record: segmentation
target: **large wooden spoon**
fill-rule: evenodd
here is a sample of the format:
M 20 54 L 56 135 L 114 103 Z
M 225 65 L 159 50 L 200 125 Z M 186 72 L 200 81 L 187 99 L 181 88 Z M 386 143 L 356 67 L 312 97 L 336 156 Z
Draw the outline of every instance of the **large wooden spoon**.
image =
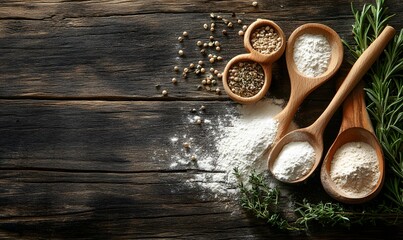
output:
M 320 163 L 323 153 L 323 132 L 328 122 L 341 104 L 347 96 L 369 69 L 371 66 L 381 54 L 388 43 L 393 37 L 395 33 L 394 28 L 387 26 L 374 42 L 370 45 L 358 59 L 352 67 L 349 73 L 332 100 L 328 106 L 322 114 L 311 126 L 293 131 L 289 133 L 279 140 L 279 141 L 271 150 L 268 160 L 268 166 L 270 171 L 274 177 L 281 181 L 291 183 L 296 183 L 301 182 L 308 178 L 315 170 Z M 315 154 L 315 160 L 311 170 L 304 175 L 292 180 L 281 179 L 273 173 L 273 166 L 284 146 L 292 142 L 308 142 L 313 147 Z
M 335 199 L 341 202 L 352 204 L 362 203 L 370 200 L 376 196 L 380 191 L 383 185 L 384 179 L 384 160 L 381 146 L 376 137 L 367 111 L 364 96 L 363 82 L 360 82 L 343 103 L 343 118 L 338 136 L 328 151 L 321 168 L 321 181 L 324 188 L 329 195 Z M 375 150 L 377 157 L 379 168 L 379 177 L 375 187 L 369 193 L 364 196 L 352 196 L 339 189 L 332 180 L 330 172 L 331 170 L 331 165 L 334 155 L 340 147 L 349 142 L 363 142 L 368 144 Z M 349 160 L 354 161 L 354 159 L 350 159 Z
M 332 29 L 326 25 L 314 23 L 309 23 L 301 26 L 294 30 L 290 36 L 287 44 L 286 55 L 286 59 L 289 76 L 290 77 L 291 91 L 289 100 L 285 108 L 278 114 L 274 117 L 279 123 L 276 137 L 274 143 L 288 132 L 289 127 L 294 117 L 294 116 L 303 100 L 313 91 L 333 76 L 338 70 L 343 60 L 343 46 L 339 35 Z M 294 46 L 297 39 L 304 34 L 322 35 L 326 38 L 330 45 L 332 50 L 331 53 L 331 58 L 326 72 L 316 77 L 309 77 L 298 71 L 297 67 L 294 60 Z

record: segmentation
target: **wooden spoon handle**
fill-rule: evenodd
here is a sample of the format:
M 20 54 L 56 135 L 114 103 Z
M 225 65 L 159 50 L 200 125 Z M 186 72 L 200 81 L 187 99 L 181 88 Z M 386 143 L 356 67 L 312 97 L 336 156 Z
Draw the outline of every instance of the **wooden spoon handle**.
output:
M 347 97 L 343 104 L 343 116 L 341 125 L 340 132 L 350 128 L 357 127 L 363 128 L 374 134 L 373 127 L 366 108 L 364 93 L 364 83 L 362 80 L 352 91 Z
M 328 122 L 347 96 L 356 85 L 370 68 L 372 65 L 381 54 L 388 43 L 393 37 L 395 33 L 395 29 L 387 25 L 382 32 L 366 50 L 362 54 L 357 60 L 353 66 L 328 106 L 319 118 L 309 127 L 306 129 L 313 134 L 318 136 L 322 136 L 324 130 Z

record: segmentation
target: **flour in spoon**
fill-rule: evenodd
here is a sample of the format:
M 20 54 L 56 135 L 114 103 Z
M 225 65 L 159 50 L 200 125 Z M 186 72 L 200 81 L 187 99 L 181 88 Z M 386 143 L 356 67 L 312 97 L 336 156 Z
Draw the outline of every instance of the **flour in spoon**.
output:
M 351 142 L 343 145 L 338 149 L 334 155 L 331 163 L 330 174 L 331 178 L 339 189 L 347 196 L 352 197 L 364 197 L 373 191 L 380 177 L 379 163 L 375 149 L 368 144 L 363 142 Z

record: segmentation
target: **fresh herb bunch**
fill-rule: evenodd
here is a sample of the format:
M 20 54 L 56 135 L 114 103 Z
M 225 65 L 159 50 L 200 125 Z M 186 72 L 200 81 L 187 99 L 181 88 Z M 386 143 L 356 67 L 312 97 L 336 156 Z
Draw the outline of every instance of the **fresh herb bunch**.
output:
M 284 205 L 280 200 L 280 191 L 276 188 L 271 188 L 267 183 L 266 179 L 263 174 L 257 174 L 253 171 L 248 177 L 247 184 L 243 184 L 244 180 L 242 175 L 236 167 L 234 173 L 238 180 L 238 187 L 240 191 L 240 202 L 241 206 L 259 219 L 266 221 L 269 225 L 280 230 L 303 231 L 308 231 L 314 226 L 339 227 L 349 228 L 353 224 L 359 225 L 370 224 L 374 224 L 381 222 L 388 224 L 397 224 L 399 213 L 392 209 L 386 206 L 380 206 L 376 209 L 367 209 L 363 208 L 359 210 L 346 207 L 338 203 L 327 202 L 311 203 L 306 199 L 302 199 L 302 203 L 295 202 L 294 217 L 289 217 L 290 214 L 281 210 L 281 204 Z
M 400 31 L 389 44 L 384 53 L 373 66 L 365 78 L 367 85 L 365 89 L 368 100 L 367 108 L 375 128 L 375 132 L 382 146 L 386 162 L 388 178 L 385 183 L 385 196 L 393 202 L 398 209 L 402 210 L 403 206 L 403 135 L 403 31 Z M 383 30 L 393 15 L 388 15 L 388 9 L 385 5 L 383 0 L 376 0 L 376 5 L 364 5 L 361 11 L 356 10 L 352 7 L 355 20 L 353 27 L 353 35 L 355 44 L 351 45 L 344 41 L 345 44 L 354 57 L 358 58 Z

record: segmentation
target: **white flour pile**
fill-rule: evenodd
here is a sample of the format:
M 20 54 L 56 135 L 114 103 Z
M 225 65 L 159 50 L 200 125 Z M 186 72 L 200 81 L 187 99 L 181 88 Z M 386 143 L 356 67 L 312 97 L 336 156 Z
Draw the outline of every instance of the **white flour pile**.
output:
M 193 169 L 196 171 L 187 182 L 188 185 L 194 187 L 198 186 L 220 195 L 226 195 L 236 192 L 237 180 L 233 174 L 234 167 L 238 167 L 239 171 L 245 176 L 249 175 L 254 169 L 257 172 L 267 172 L 267 149 L 272 143 L 276 135 L 278 122 L 273 117 L 282 110 L 281 106 L 284 101 L 272 100 L 267 99 L 259 102 L 253 105 L 242 105 L 233 112 L 225 115 L 217 116 L 217 119 L 204 120 L 204 126 L 210 123 L 210 128 L 207 136 L 203 139 L 190 138 L 185 134 L 180 137 L 175 136 L 171 140 L 174 145 L 185 144 L 190 146 L 172 157 L 174 161 L 170 167 L 176 169 L 185 167 Z M 199 116 L 191 116 L 188 121 L 193 125 L 195 120 L 199 119 Z M 209 146 L 202 145 L 200 141 L 209 141 Z
M 363 197 L 372 192 L 378 181 L 380 176 L 379 164 L 375 150 L 370 145 L 363 142 L 351 142 L 344 145 L 337 150 L 332 160 L 330 174 L 331 178 L 339 188 L 343 191 L 345 195 L 353 197 Z
M 315 77 L 320 75 L 327 71 L 331 55 L 332 50 L 330 45 L 326 38 L 322 35 L 303 34 L 295 41 L 294 48 L 294 61 L 296 65 L 298 70 L 305 75 L 309 77 Z
M 294 181 L 299 179 L 306 175 L 312 168 L 315 162 L 315 151 L 311 145 L 307 142 L 290 142 L 283 147 L 273 165 L 273 173 L 278 179 L 286 181 Z

